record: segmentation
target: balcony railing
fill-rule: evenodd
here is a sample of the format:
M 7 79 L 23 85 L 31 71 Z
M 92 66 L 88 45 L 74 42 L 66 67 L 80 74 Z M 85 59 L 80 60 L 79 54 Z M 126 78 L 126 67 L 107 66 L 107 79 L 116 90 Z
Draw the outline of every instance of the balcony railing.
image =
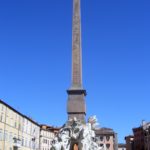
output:
M 17 147 L 20 148 L 21 146 L 21 140 L 18 138 L 14 137 L 13 139 L 14 141 L 13 145 L 15 146 L 13 147 Z

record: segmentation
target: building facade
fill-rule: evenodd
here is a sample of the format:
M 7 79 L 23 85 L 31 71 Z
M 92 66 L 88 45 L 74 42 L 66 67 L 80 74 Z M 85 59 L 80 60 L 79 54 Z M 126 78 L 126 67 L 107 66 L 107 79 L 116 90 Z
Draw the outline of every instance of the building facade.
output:
M 55 136 L 59 130 L 59 128 L 55 128 L 50 126 L 45 125 L 41 125 L 40 132 L 40 150 L 50 150 L 51 146 L 51 143 Z
M 144 141 L 144 132 L 142 126 L 135 128 L 133 128 L 134 140 L 134 146 L 135 150 L 145 150 Z
M 0 101 L 0 150 L 16 150 L 20 149 L 21 150 L 39 150 L 39 143 L 40 127 L 38 124 L 31 119 L 22 114 L 1 100 Z
M 118 144 L 118 150 L 126 150 L 126 144 Z
M 147 122 L 143 123 L 142 128 L 143 126 L 144 136 L 144 140 L 145 150 L 150 150 L 150 122 L 146 123 Z
M 127 148 L 127 150 L 150 150 L 150 122 L 148 122 L 142 121 L 142 124 L 138 127 L 132 129 L 133 131 L 133 136 L 129 135 L 131 136 L 127 136 L 125 137 Z
M 118 150 L 117 134 L 111 129 L 109 128 L 99 128 L 101 129 L 96 129 L 95 131 L 96 135 L 97 143 L 99 146 L 100 147 L 104 149 L 105 150 Z
M 134 150 L 134 136 L 132 135 L 127 136 L 125 137 L 126 145 L 126 150 Z

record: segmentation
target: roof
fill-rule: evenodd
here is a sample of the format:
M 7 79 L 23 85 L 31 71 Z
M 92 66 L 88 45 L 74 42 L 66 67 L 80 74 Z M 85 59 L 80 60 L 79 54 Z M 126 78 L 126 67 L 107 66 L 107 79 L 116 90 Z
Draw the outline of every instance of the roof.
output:
M 130 139 L 135 137 L 133 135 L 129 135 L 125 137 L 125 141 L 127 138 L 131 138 Z
M 140 130 L 140 133 L 143 129 L 142 126 L 138 126 L 140 127 L 132 128 L 133 132 L 139 132 Z
M 11 106 L 6 103 L 2 100 L 0 98 L 0 103 L 4 105 L 12 110 L 23 117 L 35 124 L 35 125 L 40 126 L 39 124 L 30 118 L 23 114 L 18 111 Z
M 61 127 L 56 127 L 43 124 L 40 125 L 41 130 L 50 131 L 55 131 L 53 130 L 57 131 L 61 129 Z
M 118 144 L 118 148 L 126 148 L 126 144 L 120 143 Z
M 103 127 L 103 128 L 96 129 L 95 131 L 96 135 L 114 135 L 116 133 L 112 130 L 114 129 L 108 128 Z

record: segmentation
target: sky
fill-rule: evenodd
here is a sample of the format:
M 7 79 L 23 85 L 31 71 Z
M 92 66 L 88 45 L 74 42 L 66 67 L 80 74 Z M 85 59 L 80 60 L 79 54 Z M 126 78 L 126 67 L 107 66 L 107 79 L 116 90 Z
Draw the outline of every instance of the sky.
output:
M 82 18 L 82 42 L 83 64 L 83 85 L 87 92 L 86 100 L 87 110 L 87 118 L 92 115 L 96 115 L 99 121 L 101 127 L 108 127 L 114 129 L 118 134 L 119 142 L 124 142 L 124 137 L 132 133 L 132 128 L 140 125 L 142 120 L 150 121 L 150 111 L 149 107 L 150 103 L 150 15 L 150 0 L 81 0 Z M 67 119 L 66 107 L 68 98 L 66 90 L 71 86 L 71 61 L 72 39 L 72 0 L 0 0 L 0 98 L 11 106 L 42 124 L 47 124 L 57 126 L 63 125 Z

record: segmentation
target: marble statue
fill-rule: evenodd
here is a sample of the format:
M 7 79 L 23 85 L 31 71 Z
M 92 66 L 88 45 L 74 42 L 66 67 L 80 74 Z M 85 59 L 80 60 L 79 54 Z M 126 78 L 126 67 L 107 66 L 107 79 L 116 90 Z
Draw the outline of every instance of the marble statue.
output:
M 80 150 L 101 150 L 101 149 L 96 142 L 95 134 L 94 129 L 96 128 L 97 124 L 97 120 L 96 116 L 93 116 L 89 118 L 87 123 L 86 124 L 82 124 L 80 121 L 75 118 L 68 121 L 66 123 L 58 133 L 57 135 L 52 142 L 52 146 L 51 150 L 73 150 L 73 144 L 77 144 L 79 149 Z

